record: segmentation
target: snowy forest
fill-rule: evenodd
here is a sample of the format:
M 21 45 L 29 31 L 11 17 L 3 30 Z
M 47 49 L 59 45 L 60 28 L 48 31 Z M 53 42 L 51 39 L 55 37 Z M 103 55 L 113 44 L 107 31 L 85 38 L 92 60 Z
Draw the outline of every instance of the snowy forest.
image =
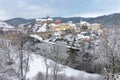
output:
M 9 39 L 7 35 L 3 34 L 0 38 L 0 80 L 119 80 L 120 72 L 120 44 L 120 32 L 118 28 L 103 28 L 103 32 L 98 36 L 93 36 L 89 42 L 83 41 L 77 39 L 76 35 L 69 34 L 64 36 L 63 40 L 60 40 L 57 36 L 53 35 L 49 40 L 55 43 L 43 42 L 41 41 L 32 37 L 28 36 L 27 37 L 22 33 L 17 34 L 17 36 L 12 39 Z M 66 47 L 68 43 L 74 45 L 80 45 L 80 50 Z

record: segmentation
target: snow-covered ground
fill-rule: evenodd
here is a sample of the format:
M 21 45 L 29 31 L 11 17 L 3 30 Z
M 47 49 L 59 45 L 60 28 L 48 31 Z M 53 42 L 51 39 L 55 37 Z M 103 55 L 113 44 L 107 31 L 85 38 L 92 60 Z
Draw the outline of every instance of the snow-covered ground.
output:
M 42 56 L 40 56 L 32 54 L 32 60 L 31 58 L 29 65 L 30 63 L 30 70 L 27 74 L 27 78 L 32 79 L 36 76 L 38 72 L 43 72 L 41 73 L 45 74 L 46 69 L 44 61 Z M 97 79 L 101 77 L 101 76 L 97 74 L 90 74 L 83 71 L 79 71 L 71 68 L 67 66 L 64 66 L 64 68 L 62 72 L 61 71 L 61 75 L 63 73 L 67 75 L 65 76 L 72 77 L 70 76 L 77 77 L 78 77 L 84 80 L 92 79 L 97 80 L 99 80 Z M 55 63 L 53 61 L 49 59 L 48 62 L 51 63 Z
M 117 79 L 115 80 L 120 80 L 120 74 Z
M 0 21 L 0 28 L 3 28 L 5 30 L 14 29 L 15 27 L 3 21 Z

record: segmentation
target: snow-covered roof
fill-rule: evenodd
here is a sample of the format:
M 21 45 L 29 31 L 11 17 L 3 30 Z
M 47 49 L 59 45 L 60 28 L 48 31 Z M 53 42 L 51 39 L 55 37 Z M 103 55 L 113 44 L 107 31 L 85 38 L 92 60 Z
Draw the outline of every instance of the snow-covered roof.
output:
M 70 23 L 69 26 L 75 27 L 76 25 L 72 23 Z
M 80 24 L 85 24 L 89 26 L 91 26 L 91 24 L 85 21 L 81 21 Z
M 53 19 L 51 18 L 44 19 L 38 18 L 37 17 L 36 21 L 45 21 L 49 20 L 53 21 Z
M 52 23 L 51 22 L 50 26 L 58 26 L 56 24 Z
M 46 19 L 38 19 L 40 18 L 36 19 L 36 21 L 46 21 Z
M 41 41 L 43 41 L 43 38 L 38 35 L 34 34 L 31 34 L 30 37 L 32 37 Z
M 91 24 L 94 25 L 99 25 L 101 24 L 95 23 Z
M 50 42 L 50 41 L 45 40 L 42 42 L 50 44 L 56 44 L 54 42 Z
M 45 23 L 41 26 L 42 25 L 35 25 L 33 29 L 34 32 L 46 32 L 47 30 L 47 23 Z
M 55 31 L 53 35 L 61 35 L 63 33 L 61 31 L 57 31 L 56 33 Z
M 78 50 L 80 50 L 80 48 L 75 47 L 71 46 L 67 46 L 67 48 Z
M 80 39 L 86 39 L 84 38 L 90 39 L 90 36 L 85 36 L 82 34 L 77 34 L 76 40 L 77 38 L 77 40 Z
M 54 20 L 51 18 L 47 18 L 47 20 Z

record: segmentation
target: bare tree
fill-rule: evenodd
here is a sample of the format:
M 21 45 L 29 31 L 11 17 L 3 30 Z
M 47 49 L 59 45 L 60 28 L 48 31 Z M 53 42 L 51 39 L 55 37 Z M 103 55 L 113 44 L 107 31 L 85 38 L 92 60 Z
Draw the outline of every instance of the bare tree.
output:
M 119 45 L 120 39 L 119 33 L 118 31 L 113 29 L 114 30 L 108 30 L 104 31 L 104 33 L 101 39 L 101 44 L 100 42 L 99 47 L 96 51 L 97 56 L 96 54 L 97 59 L 93 62 L 97 62 L 95 63 L 101 65 L 101 70 L 102 68 L 105 72 L 105 76 L 106 74 L 105 79 L 108 80 L 116 80 L 117 78 L 116 79 L 116 74 L 118 73 L 120 68 L 117 66 L 120 66 L 120 58 L 119 60 L 120 54 L 119 56 L 120 43 Z
M 28 66 L 29 60 L 29 56 L 30 58 L 29 51 L 28 47 L 29 49 L 28 45 L 29 47 L 29 45 L 26 40 L 27 40 L 27 37 L 26 39 L 22 33 L 20 33 L 17 38 L 16 44 L 18 48 L 18 56 L 19 68 L 20 72 L 17 73 L 21 73 L 19 75 L 20 80 L 25 80 L 26 79 L 26 75 L 28 70 L 28 68 L 29 64 Z
M 59 56 L 61 56 L 62 46 L 61 44 L 56 44 L 58 45 L 53 45 L 53 52 L 55 53 L 54 60 L 56 62 L 52 63 L 51 62 L 51 66 L 53 69 L 53 80 L 58 80 L 58 73 L 62 71 L 63 71 L 63 70 L 65 67 L 61 65 L 60 66 L 60 61 L 62 61 L 61 57 Z
M 35 80 L 44 80 L 44 76 L 40 71 L 37 75 Z
M 40 49 L 40 54 L 43 58 L 45 64 L 46 70 L 45 80 L 48 80 L 49 74 L 49 65 L 48 60 L 46 56 L 47 52 L 45 49 Z

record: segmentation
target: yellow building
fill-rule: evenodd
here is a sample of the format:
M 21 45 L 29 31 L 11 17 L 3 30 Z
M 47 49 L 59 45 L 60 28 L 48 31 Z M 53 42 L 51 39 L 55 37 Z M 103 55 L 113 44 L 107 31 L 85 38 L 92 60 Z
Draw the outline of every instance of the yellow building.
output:
M 87 29 L 92 30 L 100 30 L 100 24 L 96 23 L 94 23 Z
M 71 29 L 72 28 L 68 25 L 64 25 L 60 24 L 61 25 L 56 25 L 51 27 L 52 31 L 59 31 Z

